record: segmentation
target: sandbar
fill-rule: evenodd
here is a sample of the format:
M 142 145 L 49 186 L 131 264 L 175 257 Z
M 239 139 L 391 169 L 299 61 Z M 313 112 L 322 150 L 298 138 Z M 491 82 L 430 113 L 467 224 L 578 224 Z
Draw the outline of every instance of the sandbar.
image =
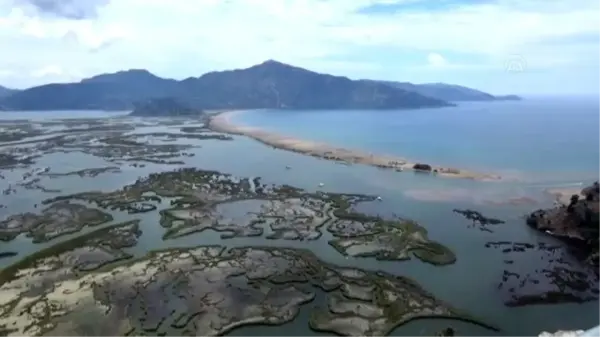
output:
M 422 171 L 413 169 L 416 163 L 401 157 L 382 154 L 375 154 L 359 150 L 337 147 L 325 143 L 295 138 L 260 129 L 260 128 L 237 125 L 232 122 L 232 117 L 244 111 L 227 111 L 212 115 L 206 124 L 212 131 L 248 137 L 267 145 L 279 149 L 291 151 L 324 159 L 331 160 L 347 164 L 361 164 L 400 171 L 409 170 Z M 438 166 L 428 164 L 431 168 L 431 173 L 436 176 L 462 178 L 478 180 L 501 180 L 499 175 L 474 172 L 460 169 Z

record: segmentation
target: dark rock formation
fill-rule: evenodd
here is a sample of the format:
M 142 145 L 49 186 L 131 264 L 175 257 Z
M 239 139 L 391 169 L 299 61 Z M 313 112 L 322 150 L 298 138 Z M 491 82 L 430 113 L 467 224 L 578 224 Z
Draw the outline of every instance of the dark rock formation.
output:
M 548 209 L 539 209 L 531 213 L 527 218 L 527 224 L 533 228 L 547 233 L 568 242 L 579 253 L 586 257 L 593 264 L 598 265 L 599 223 L 599 184 L 597 182 L 581 190 L 581 197 L 578 195 L 572 195 L 569 205 L 563 205 Z
M 481 224 L 482 225 L 493 225 L 502 224 L 506 222 L 504 221 L 499 219 L 491 218 L 487 217 L 476 211 L 467 209 L 463 210 L 459 209 L 453 209 L 453 212 L 463 215 L 466 218 L 475 222 L 477 222 Z
M 581 193 L 585 198 L 588 201 L 594 201 L 598 202 L 598 198 L 600 193 L 600 186 L 598 182 L 596 182 L 593 184 L 583 189 Z
M 18 255 L 18 253 L 16 252 L 10 251 L 6 251 L 4 252 L 0 252 L 0 259 L 5 258 L 12 257 Z
M 598 276 L 596 268 L 584 263 L 571 253 L 569 247 L 552 243 L 536 242 L 538 243 L 502 241 L 487 242 L 484 247 L 500 249 L 505 258 L 504 263 L 506 268 L 503 272 L 502 278 L 497 287 L 504 300 L 505 305 L 512 307 L 531 305 L 566 303 L 580 303 L 598 300 Z M 534 260 L 538 260 L 534 267 L 530 262 Z
M 492 233 L 494 231 L 487 227 L 505 223 L 505 221 L 498 219 L 487 217 L 480 213 L 476 211 L 467 209 L 463 210 L 459 209 L 453 209 L 453 212 L 459 214 L 463 216 L 467 219 L 472 221 L 472 224 L 468 227 L 476 227 L 482 231 L 484 231 Z

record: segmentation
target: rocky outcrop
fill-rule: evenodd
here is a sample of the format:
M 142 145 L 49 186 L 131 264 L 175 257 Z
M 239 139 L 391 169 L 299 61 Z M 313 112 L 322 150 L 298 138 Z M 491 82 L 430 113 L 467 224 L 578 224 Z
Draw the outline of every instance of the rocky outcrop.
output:
M 534 228 L 566 241 L 572 245 L 577 251 L 585 256 L 587 260 L 597 266 L 598 262 L 599 226 L 599 214 L 600 186 L 598 182 L 595 183 L 583 189 L 579 195 L 575 194 L 571 196 L 569 205 L 562 205 L 549 209 L 539 209 L 530 214 L 527 218 L 527 224 Z

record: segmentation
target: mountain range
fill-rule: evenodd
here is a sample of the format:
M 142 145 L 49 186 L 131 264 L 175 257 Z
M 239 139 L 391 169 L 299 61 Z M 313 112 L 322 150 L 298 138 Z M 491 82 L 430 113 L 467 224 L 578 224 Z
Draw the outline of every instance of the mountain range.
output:
M 248 68 L 207 73 L 199 77 L 190 77 L 180 81 L 162 78 L 142 69 L 135 69 L 99 75 L 73 83 L 59 83 L 43 85 L 21 90 L 13 90 L 0 87 L 0 108 L 7 110 L 83 110 L 87 109 L 110 110 L 132 110 L 138 102 L 159 98 L 172 98 L 193 108 L 208 109 L 248 109 L 271 108 L 306 109 L 404 109 L 453 106 L 451 102 L 464 101 L 485 101 L 505 99 L 519 99 L 515 96 L 498 97 L 477 90 L 455 85 L 443 84 L 415 84 L 411 83 L 367 80 L 352 80 L 346 77 L 318 73 L 272 60 Z
M 397 88 L 418 93 L 425 96 L 432 97 L 442 100 L 453 102 L 468 101 L 483 101 L 506 100 L 519 100 L 520 97 L 513 95 L 495 96 L 491 94 L 478 90 L 458 85 L 441 83 L 437 83 L 415 84 L 407 82 L 379 81 Z

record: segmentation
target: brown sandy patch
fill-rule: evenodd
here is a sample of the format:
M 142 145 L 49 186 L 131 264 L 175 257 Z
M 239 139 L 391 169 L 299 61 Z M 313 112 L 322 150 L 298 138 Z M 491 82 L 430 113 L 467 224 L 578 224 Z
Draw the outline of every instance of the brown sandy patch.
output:
M 508 205 L 512 206 L 527 205 L 533 205 L 538 204 L 538 200 L 527 196 L 509 197 L 499 195 L 492 192 L 478 191 L 474 191 L 469 189 L 457 188 L 445 188 L 443 189 L 411 189 L 403 192 L 405 196 L 415 200 L 431 202 L 454 202 L 459 201 L 482 205 L 493 205 L 497 206 Z
M 413 189 L 404 191 L 404 195 L 412 199 L 423 201 L 441 202 L 458 201 L 469 201 L 474 202 L 476 198 L 473 196 L 473 192 L 466 189 L 453 188 L 449 189 Z
M 508 198 L 507 200 L 495 201 L 490 200 L 485 202 L 491 205 L 509 205 L 513 206 L 526 205 L 534 205 L 539 204 L 539 201 L 533 198 L 525 196 L 521 197 Z
M 385 155 L 378 155 L 361 151 L 337 147 L 322 143 L 290 137 L 285 136 L 270 132 L 265 131 L 257 128 L 235 125 L 231 122 L 231 118 L 241 111 L 230 111 L 221 113 L 211 117 L 208 123 L 208 127 L 217 132 L 240 135 L 254 139 L 275 148 L 296 152 L 316 157 L 340 162 L 362 164 L 384 168 L 400 170 L 413 170 L 415 164 L 401 157 Z M 502 177 L 496 175 L 472 172 L 456 169 L 431 165 L 432 170 L 436 170 L 438 176 L 464 178 L 480 180 L 498 180 Z
M 554 197 L 556 201 L 564 205 L 568 205 L 570 203 L 570 199 L 572 195 L 577 195 L 581 198 L 585 198 L 581 193 L 583 187 L 571 187 L 569 188 L 555 188 L 545 189 L 545 193 L 549 194 Z

